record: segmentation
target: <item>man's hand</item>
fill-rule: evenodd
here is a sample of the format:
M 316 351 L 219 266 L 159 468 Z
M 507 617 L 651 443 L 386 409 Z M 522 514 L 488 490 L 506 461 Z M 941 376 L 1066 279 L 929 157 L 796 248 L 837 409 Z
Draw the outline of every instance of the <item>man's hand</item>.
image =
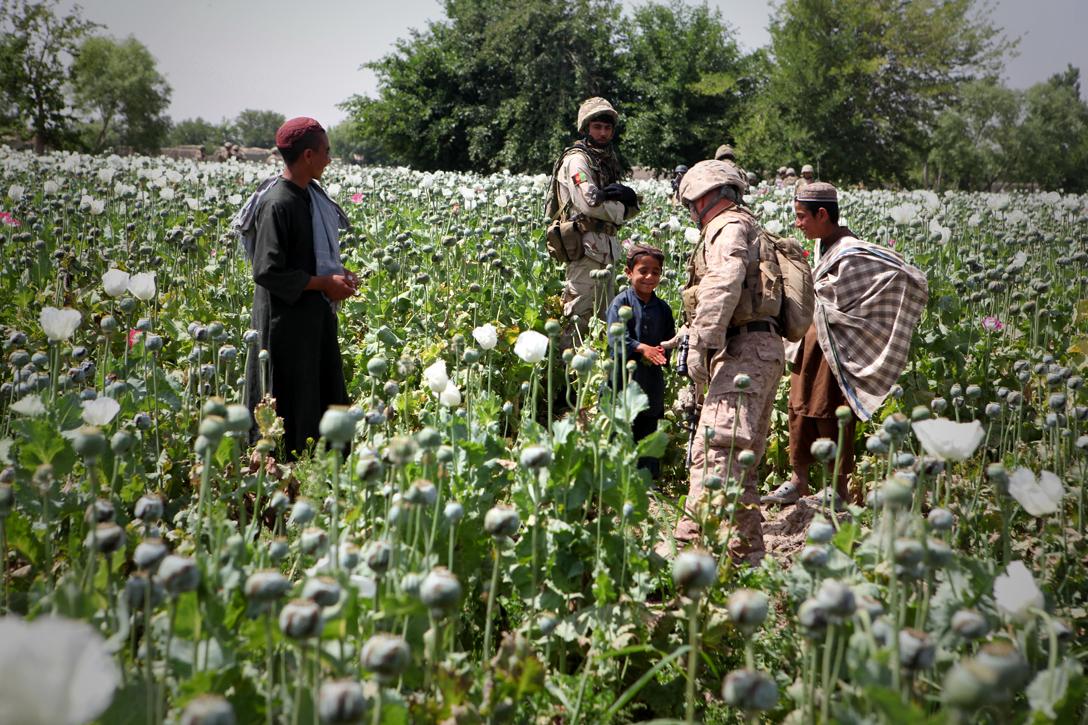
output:
M 666 363 L 666 359 L 664 353 L 664 348 L 660 346 L 651 346 L 644 343 L 640 343 L 637 347 L 638 352 L 649 362 L 660 367 Z
M 707 356 L 706 351 L 696 346 L 691 346 L 688 351 L 687 360 L 688 376 L 694 383 L 700 394 L 709 382 L 709 376 Z
M 318 276 L 312 277 L 307 289 L 316 289 L 322 292 L 332 301 L 340 301 L 354 295 L 356 291 L 356 276 L 352 273 L 346 272 L 342 274 Z

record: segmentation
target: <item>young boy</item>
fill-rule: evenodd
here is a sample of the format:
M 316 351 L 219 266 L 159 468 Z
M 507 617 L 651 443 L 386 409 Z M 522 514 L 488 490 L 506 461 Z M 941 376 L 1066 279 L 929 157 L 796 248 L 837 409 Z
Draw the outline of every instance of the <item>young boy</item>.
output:
M 632 378 L 649 398 L 649 408 L 638 414 L 633 423 L 634 440 L 638 441 L 654 432 L 665 411 L 665 383 L 663 368 L 668 362 L 668 353 L 660 344 L 676 335 L 672 309 L 653 292 L 661 281 L 664 253 L 655 247 L 638 244 L 631 247 L 626 257 L 626 274 L 631 286 L 614 298 L 607 312 L 607 324 L 621 322 L 620 309 L 625 306 L 630 307 L 632 314 L 626 322 L 622 343 L 626 350 L 626 360 L 637 363 Z M 622 341 L 609 335 L 609 351 L 617 361 L 613 374 L 612 387 L 617 390 L 622 388 L 625 377 L 622 367 L 623 353 L 615 346 Z M 640 466 L 648 469 L 655 478 L 659 475 L 660 465 L 658 459 L 644 458 L 639 461 Z

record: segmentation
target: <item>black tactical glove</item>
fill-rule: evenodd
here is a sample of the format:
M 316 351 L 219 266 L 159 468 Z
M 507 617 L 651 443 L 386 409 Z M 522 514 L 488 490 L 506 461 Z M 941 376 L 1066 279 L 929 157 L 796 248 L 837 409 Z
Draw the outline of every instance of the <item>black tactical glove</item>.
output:
M 611 201 L 621 201 L 627 209 L 637 208 L 638 204 L 637 197 L 633 189 L 625 185 L 618 183 L 612 183 L 605 187 L 603 191 L 605 199 Z

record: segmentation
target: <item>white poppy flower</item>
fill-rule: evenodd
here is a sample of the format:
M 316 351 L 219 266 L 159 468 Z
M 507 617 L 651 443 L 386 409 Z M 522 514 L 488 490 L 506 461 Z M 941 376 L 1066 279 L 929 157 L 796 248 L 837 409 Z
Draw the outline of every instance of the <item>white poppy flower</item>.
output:
M 58 182 L 52 179 L 45 181 L 43 185 L 43 192 L 47 195 L 51 195 L 55 193 L 59 190 L 60 186 Z
M 914 422 L 912 429 L 928 455 L 948 460 L 961 461 L 971 457 L 985 436 L 981 423 L 976 420 L 966 423 L 959 423 L 943 418 Z
M 92 426 L 104 427 L 110 423 L 120 410 L 120 406 L 118 402 L 108 397 L 99 397 L 92 400 L 82 402 L 82 417 L 85 423 Z
M 89 206 L 91 214 L 96 216 L 100 215 L 104 212 L 106 205 L 106 200 L 92 200 Z
M 57 342 L 66 340 L 73 335 L 81 322 L 82 314 L 77 310 L 66 308 L 60 309 L 48 306 L 41 311 L 39 320 L 43 330 L 50 342 Z
M 780 234 L 784 229 L 784 225 L 780 220 L 772 219 L 767 222 L 763 225 L 765 230 L 770 233 L 776 235 Z
M 440 359 L 424 370 L 422 374 L 424 383 L 430 388 L 432 392 L 439 394 L 443 392 L 449 382 L 446 367 L 445 361 Z
M 151 272 L 145 272 L 132 275 L 129 280 L 128 289 L 135 297 L 143 301 L 148 301 L 154 298 L 156 292 L 155 273 Z
M 448 380 L 446 386 L 439 395 L 439 400 L 442 405 L 448 408 L 454 408 L 461 404 L 461 395 L 459 390 L 453 382 Z
M 763 213 L 769 216 L 775 214 L 778 210 L 778 205 L 772 201 L 768 200 L 761 203 Z
M 520 333 L 515 343 L 514 352 L 524 361 L 530 363 L 536 363 L 544 360 L 547 354 L 549 342 L 548 338 L 544 335 L 535 331 L 530 330 Z
M 95 720 L 106 710 L 112 700 L 119 681 L 119 672 L 102 636 L 91 626 L 83 622 L 54 617 L 43 617 L 29 623 L 15 616 L 0 617 L 0 676 L 0 721 L 28 725 L 77 725 Z
M 472 335 L 475 340 L 482 350 L 488 351 L 494 349 L 497 344 L 497 329 L 492 323 L 487 323 L 477 327 L 473 330 Z
M 669 217 L 666 223 L 666 225 L 670 232 L 676 232 L 680 230 L 681 226 L 679 219 L 675 214 Z
M 891 219 L 897 224 L 902 225 L 906 225 L 914 223 L 917 219 L 917 209 L 913 205 L 907 204 L 892 207 L 888 212 Z
M 102 281 L 106 294 L 112 297 L 119 297 L 125 294 L 128 288 L 130 277 L 128 273 L 118 269 L 114 268 L 102 275 Z
M 701 238 L 701 234 L 699 230 L 692 227 L 685 228 L 684 237 L 686 242 L 691 245 L 697 244 Z
M 10 410 L 16 413 L 30 417 L 34 417 L 45 413 L 46 409 L 40 396 L 35 394 L 31 394 L 24 397 L 10 406 Z
M 507 195 L 500 193 L 493 198 L 493 203 L 498 207 L 504 208 L 508 206 L 509 202 Z
M 25 197 L 25 187 L 18 185 L 12 185 L 8 190 L 8 197 L 14 202 L 18 203 Z
M 1014 621 L 1025 622 L 1031 617 L 1031 609 L 1042 609 L 1045 604 L 1044 596 L 1031 574 L 1022 561 L 1017 560 L 1010 564 L 1003 575 L 997 577 L 994 582 L 994 596 L 998 609 Z
M 175 197 L 175 191 L 171 188 L 167 187 L 160 190 L 159 194 L 160 198 L 166 201 L 172 201 Z
M 1060 479 L 1053 473 L 1049 471 L 1042 471 L 1038 480 L 1028 468 L 1018 467 L 1009 475 L 1009 492 L 1031 516 L 1039 517 L 1054 513 L 1059 510 L 1065 491 Z

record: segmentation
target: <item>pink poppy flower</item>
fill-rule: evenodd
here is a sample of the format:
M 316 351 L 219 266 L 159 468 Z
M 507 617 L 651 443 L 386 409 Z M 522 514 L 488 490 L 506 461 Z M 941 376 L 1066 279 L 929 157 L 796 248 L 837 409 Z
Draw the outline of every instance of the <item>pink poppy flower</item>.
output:
M 363 202 L 365 196 L 360 192 L 352 194 L 350 198 L 353 203 L 358 204 Z
M 1000 332 L 1004 327 L 1004 323 L 1000 319 L 995 316 L 987 316 L 982 319 L 981 325 L 987 332 Z

